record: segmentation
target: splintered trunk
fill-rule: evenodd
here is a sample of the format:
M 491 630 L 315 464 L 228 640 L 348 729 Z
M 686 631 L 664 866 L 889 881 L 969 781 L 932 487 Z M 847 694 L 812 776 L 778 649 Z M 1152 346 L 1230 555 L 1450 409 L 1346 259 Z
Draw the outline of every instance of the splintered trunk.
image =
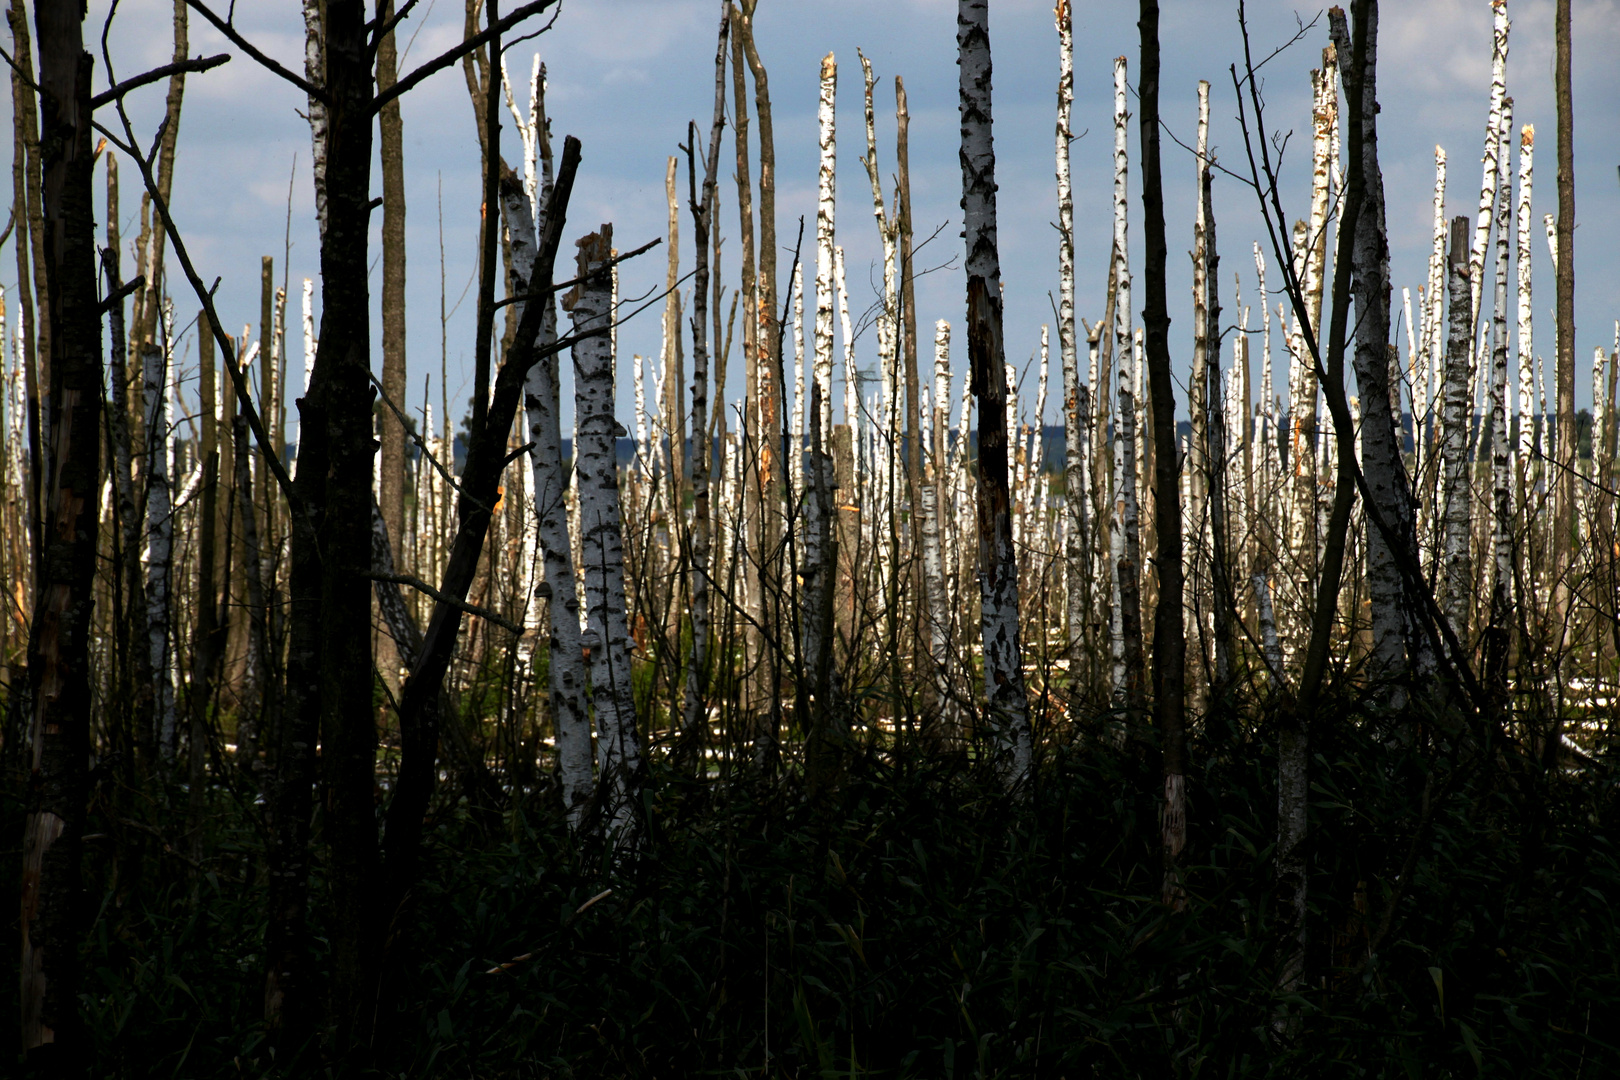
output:
M 1007 434 L 1001 287 L 997 245 L 995 163 L 992 136 L 992 65 L 988 26 L 988 0 L 960 0 L 958 10 L 959 86 L 967 283 L 967 321 L 972 389 L 979 409 L 978 481 L 977 512 L 985 695 L 1003 778 L 1010 786 L 1025 783 L 1031 766 L 1032 748 L 1020 642 L 1018 568 L 1013 542 L 1007 467 Z
M 1203 300 L 1206 350 L 1205 392 L 1207 416 L 1205 462 L 1210 536 L 1210 559 L 1215 658 L 1211 702 L 1229 685 L 1233 673 L 1234 617 L 1227 521 L 1227 425 L 1221 367 L 1221 308 L 1219 298 L 1219 262 L 1212 197 L 1213 169 L 1206 153 L 1200 163 L 1200 201 L 1203 221 L 1206 269 Z M 1207 84 L 1200 84 L 1201 112 L 1207 112 Z
M 608 265 L 612 244 L 612 226 L 606 225 L 579 241 L 578 275 L 584 281 L 563 303 L 571 315 L 577 343 L 573 347 L 576 393 L 576 468 L 587 621 L 580 645 L 588 657 L 598 738 L 597 747 L 602 821 L 623 843 L 633 846 L 639 835 L 639 792 L 642 764 L 631 678 L 630 651 L 623 571 L 622 527 L 615 450 L 618 426 L 614 416 L 613 360 L 607 335 L 612 319 Z
M 1448 267 L 1448 333 L 1442 409 L 1444 475 L 1443 498 L 1443 538 L 1440 607 L 1460 639 L 1466 640 L 1473 586 L 1469 545 L 1471 502 L 1468 480 L 1467 442 L 1471 408 L 1469 365 L 1472 352 L 1469 269 L 1467 260 L 1468 220 L 1459 216 L 1452 221 Z

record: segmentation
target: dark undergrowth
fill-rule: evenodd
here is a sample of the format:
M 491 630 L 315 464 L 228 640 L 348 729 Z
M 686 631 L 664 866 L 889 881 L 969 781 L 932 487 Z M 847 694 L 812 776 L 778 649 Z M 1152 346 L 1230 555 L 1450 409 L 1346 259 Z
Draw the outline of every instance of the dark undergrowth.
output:
M 853 751 L 835 792 L 812 804 L 788 781 L 698 784 L 669 773 L 653 776 L 650 839 L 633 859 L 570 842 L 542 792 L 492 818 L 446 802 L 430 831 L 422 885 L 388 932 L 390 964 L 375 1054 L 378 1075 L 425 1077 L 1231 1077 L 1600 1077 L 1620 1074 L 1620 866 L 1613 843 L 1620 807 L 1608 758 L 1548 776 L 1504 744 L 1488 753 L 1392 748 L 1358 724 L 1339 720 L 1314 731 L 1308 990 L 1286 1001 L 1274 993 L 1278 923 L 1274 916 L 1275 750 L 1263 733 L 1203 742 L 1191 781 L 1184 909 L 1160 904 L 1157 778 L 1151 747 L 1109 748 L 1095 731 L 1052 742 L 1028 797 L 1011 797 L 961 760 L 929 752 Z M 132 830 L 99 801 L 85 860 L 94 928 L 87 943 L 84 1003 L 100 1077 L 357 1076 L 308 1054 L 272 1062 L 262 1031 L 263 844 L 248 800 L 215 791 L 200 864 L 191 863 L 187 839 Z M 7 980 L 0 1006 L 15 1016 L 15 980 Z M 310 926 L 314 951 L 324 959 L 323 927 Z M 15 856 L 0 885 L 15 890 Z

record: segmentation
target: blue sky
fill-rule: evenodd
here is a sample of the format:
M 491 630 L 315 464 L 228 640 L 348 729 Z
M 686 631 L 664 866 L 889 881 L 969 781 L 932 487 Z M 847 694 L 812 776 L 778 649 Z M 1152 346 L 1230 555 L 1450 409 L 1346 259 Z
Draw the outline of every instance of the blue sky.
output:
M 918 280 L 919 323 L 963 319 L 954 12 L 950 0 L 761 0 L 755 33 L 772 81 L 778 162 L 778 236 L 790 245 L 801 214 L 813 246 L 816 166 L 815 115 L 819 59 L 830 50 L 839 59 L 839 242 L 845 246 L 852 309 L 873 301 L 882 270 L 864 153 L 859 47 L 877 71 L 879 159 L 885 178 L 894 173 L 892 76 L 904 76 L 910 102 L 914 217 L 919 237 L 940 230 L 917 264 L 942 267 Z M 621 249 L 665 233 L 664 166 L 694 118 L 706 132 L 712 105 L 717 0 L 565 0 L 553 30 L 509 53 L 509 69 L 522 84 L 536 50 L 548 64 L 553 134 L 581 137 L 584 157 L 569 220 L 569 239 L 611 220 Z M 179 225 L 205 279 L 221 276 L 220 310 L 228 325 L 257 322 L 259 258 L 268 253 L 289 270 L 293 327 L 300 278 L 318 273 L 308 132 L 298 92 L 238 54 L 227 66 L 188 79 L 174 198 Z M 1477 211 L 1490 65 L 1489 0 L 1385 4 L 1380 59 L 1381 134 L 1395 290 L 1423 283 L 1430 238 L 1434 145 L 1450 155 L 1449 214 Z M 452 411 L 460 418 L 470 385 L 479 186 L 476 133 L 464 82 L 458 68 L 435 77 L 405 100 L 410 396 L 414 410 L 430 375 L 436 412 L 441 361 L 439 207 L 443 214 L 445 292 L 455 310 L 444 329 Z M 1036 350 L 1058 280 L 1053 141 L 1058 42 L 1046 0 L 991 0 L 996 137 L 1008 359 L 1021 367 Z M 1620 44 L 1620 0 L 1576 0 L 1577 400 L 1590 401 L 1587 360 L 1594 345 L 1611 346 L 1620 306 L 1615 252 L 1620 250 L 1620 73 L 1611 62 Z M 1078 314 L 1093 320 L 1101 316 L 1110 230 L 1112 58 L 1127 55 L 1135 84 L 1135 4 L 1076 3 L 1075 179 Z M 1228 65 L 1242 58 L 1235 3 L 1171 2 L 1164 3 L 1162 115 L 1170 132 L 1191 143 L 1199 78 L 1213 83 L 1211 145 L 1220 162 L 1239 169 L 1243 156 Z M 1535 219 L 1556 208 L 1551 0 L 1512 0 L 1508 91 L 1516 100 L 1515 122 L 1538 127 Z M 1325 20 L 1265 70 L 1268 122 L 1292 136 L 1284 168 L 1286 210 L 1295 217 L 1308 211 L 1310 76 L 1327 40 Z M 1172 350 L 1181 371 L 1190 358 L 1194 160 L 1167 140 L 1164 150 Z M 1240 273 L 1245 302 L 1255 302 L 1251 243 L 1264 239 L 1252 191 L 1224 176 L 1215 182 L 1224 302 L 1233 321 L 1233 271 Z M 118 77 L 169 60 L 169 0 L 123 0 L 108 39 Z M 236 25 L 264 51 L 301 71 L 303 27 L 295 0 L 238 2 Z M 463 14 L 455 0 L 424 0 L 403 28 L 406 70 L 459 40 Z M 1255 0 L 1247 12 L 1257 54 L 1271 51 L 1319 10 Z M 1538 231 L 1534 261 L 1537 352 L 1552 353 L 1552 266 Z M 620 329 L 621 356 L 658 353 L 661 325 L 656 308 Z M 662 252 L 623 267 L 622 293 L 635 297 L 663 281 Z M 1132 267 L 1142 269 L 1136 123 L 1131 124 Z M 735 189 L 721 191 L 727 284 L 736 283 Z M 162 111 L 161 85 L 132 97 L 134 120 L 149 135 Z M 239 52 L 193 13 L 191 53 Z M 123 236 L 134 239 L 139 196 L 134 169 L 124 169 Z M 108 0 L 95 0 L 86 36 L 98 37 Z M 858 363 L 874 364 L 875 334 L 857 341 Z M 691 218 L 682 215 L 683 266 L 691 266 Z M 508 121 L 503 153 L 515 164 L 522 152 Z M 195 299 L 175 289 L 182 322 L 195 312 Z M 621 377 L 621 415 L 628 421 L 633 390 Z M 283 260 L 290 178 L 291 260 Z M 727 401 L 741 393 L 735 354 Z

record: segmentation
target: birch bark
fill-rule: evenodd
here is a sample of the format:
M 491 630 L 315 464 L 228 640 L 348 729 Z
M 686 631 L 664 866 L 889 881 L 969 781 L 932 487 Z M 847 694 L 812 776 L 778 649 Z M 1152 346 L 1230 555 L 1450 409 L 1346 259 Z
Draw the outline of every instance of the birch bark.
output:
M 594 709 L 598 731 L 597 760 L 602 790 L 604 823 L 628 846 L 639 841 L 639 791 L 642 778 L 641 752 L 631 680 L 630 649 L 623 572 L 623 555 L 615 447 L 618 425 L 613 415 L 614 393 L 611 351 L 607 337 L 611 319 L 609 260 L 613 241 L 610 224 L 579 241 L 578 276 L 586 279 L 563 304 L 570 311 L 576 338 L 589 333 L 573 346 L 576 394 L 576 474 L 578 482 L 579 519 L 585 570 L 587 628 L 581 638 L 582 650 L 588 651 Z
M 1143 690 L 1139 579 L 1140 558 L 1136 475 L 1134 347 L 1127 219 L 1127 158 L 1126 59 L 1119 56 L 1114 65 L 1114 272 L 1114 350 L 1117 407 L 1113 419 L 1115 436 L 1114 473 L 1114 505 L 1111 548 L 1114 599 L 1111 626 L 1111 653 L 1113 660 L 1113 692 L 1116 705 L 1140 708 Z
M 1468 219 L 1459 217 L 1452 220 L 1448 266 L 1448 341 L 1443 389 L 1444 495 L 1441 608 L 1460 639 L 1466 640 L 1473 585 L 1469 552 L 1470 502 L 1466 451 L 1471 408 L 1469 366 L 1472 349 L 1470 322 L 1470 268 L 1467 261 Z
M 966 250 L 968 333 L 972 386 L 979 408 L 979 467 L 977 513 L 986 704 L 990 710 L 1003 780 L 1013 787 L 1026 782 L 1031 764 L 1032 747 L 1022 667 L 1017 562 L 1013 548 L 1007 473 L 1007 434 L 999 259 L 997 245 L 995 168 L 991 103 L 992 62 L 988 26 L 988 0 L 959 0 L 957 36 L 960 78 L 961 159 Z
M 1510 458 L 1508 407 L 1508 340 L 1507 311 L 1512 203 L 1511 142 L 1513 99 L 1506 98 L 1498 131 L 1498 177 L 1494 204 L 1495 256 L 1491 345 L 1491 407 L 1492 523 L 1491 540 L 1492 584 L 1489 613 L 1492 638 L 1487 647 L 1487 677 L 1495 670 L 1504 680 L 1513 584 L 1512 545 L 1513 479 Z
M 816 225 L 817 255 L 814 345 L 815 382 L 820 394 L 820 409 L 812 419 L 819 429 L 824 446 L 830 444 L 830 431 L 833 334 L 833 289 L 836 198 L 836 129 L 835 112 L 837 77 L 836 62 L 832 53 L 828 53 L 821 63 L 818 121 L 820 155 Z
M 1518 409 L 1519 413 L 1517 511 L 1522 514 L 1528 507 L 1534 454 L 1536 380 L 1534 371 L 1532 285 L 1532 197 L 1534 125 L 1524 125 L 1520 134 L 1520 166 L 1519 195 L 1514 227 L 1516 246 L 1516 272 L 1518 388 Z
M 1071 117 L 1074 89 L 1072 9 L 1068 0 L 1057 0 L 1055 17 L 1059 41 L 1059 72 L 1055 142 L 1055 165 L 1058 199 L 1059 267 L 1058 333 L 1064 392 L 1065 471 L 1065 573 L 1066 589 L 1065 620 L 1071 681 L 1085 653 L 1084 628 L 1088 616 L 1085 583 L 1089 578 L 1085 474 L 1087 410 L 1083 408 L 1077 349 L 1074 298 L 1074 217 L 1070 147 L 1072 136 Z
M 524 397 L 535 498 L 534 509 L 545 579 L 535 592 L 545 601 L 549 617 L 548 693 L 558 753 L 558 774 L 569 823 L 578 828 L 592 792 L 592 744 L 590 723 L 585 704 L 586 677 L 580 645 L 581 621 L 565 495 L 570 477 L 562 463 L 558 359 L 554 351 L 536 360 L 525 377 Z M 527 293 L 537 250 L 537 225 L 528 214 L 528 202 L 509 177 L 502 187 L 503 207 L 512 240 L 511 279 L 508 283 L 508 296 Z M 542 317 L 540 345 L 551 346 L 557 334 L 554 302 L 548 297 Z M 550 197 L 549 169 L 539 194 L 542 207 Z
M 1382 173 L 1379 160 L 1376 121 L 1379 109 L 1376 95 L 1377 5 L 1367 4 L 1365 22 L 1357 27 L 1357 47 L 1365 50 L 1362 57 L 1352 57 L 1352 78 L 1360 78 L 1360 139 L 1362 194 L 1353 243 L 1352 281 L 1356 311 L 1354 364 L 1362 412 L 1360 439 L 1362 469 L 1373 504 L 1364 515 L 1368 589 L 1372 628 L 1371 676 L 1377 680 L 1400 680 L 1405 674 L 1408 641 L 1417 648 L 1416 598 L 1407 598 L 1391 544 L 1374 519 L 1379 517 L 1411 554 L 1416 552 L 1411 498 L 1402 461 L 1398 411 L 1391 407 L 1389 340 L 1390 306 L 1389 258 Z M 1342 54 L 1349 46 L 1348 37 L 1339 47 Z M 1398 705 L 1404 696 L 1397 693 L 1391 702 Z

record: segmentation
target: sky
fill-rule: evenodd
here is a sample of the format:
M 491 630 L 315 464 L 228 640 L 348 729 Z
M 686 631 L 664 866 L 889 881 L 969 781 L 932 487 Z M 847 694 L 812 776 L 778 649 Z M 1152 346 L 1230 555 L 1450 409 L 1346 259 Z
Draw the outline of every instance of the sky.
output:
M 813 272 L 817 157 L 816 112 L 820 59 L 830 51 L 838 60 L 838 241 L 845 249 L 851 308 L 858 317 L 881 292 L 881 248 L 865 169 L 860 49 L 875 67 L 879 165 L 889 189 L 894 171 L 893 76 L 903 76 L 909 98 L 913 212 L 918 240 L 938 233 L 916 256 L 921 358 L 928 357 L 935 318 L 956 327 L 954 398 L 960 395 L 965 352 L 954 4 L 947 0 L 761 0 L 754 27 L 773 94 L 783 289 L 801 214 Z M 534 53 L 547 63 L 553 139 L 573 133 L 584 142 L 565 243 L 612 221 L 617 247 L 627 250 L 666 233 L 665 168 L 693 119 L 706 135 L 712 117 L 718 0 L 564 0 L 551 29 L 507 53 L 521 105 Z M 300 91 L 261 68 L 193 12 L 190 54 L 232 53 L 229 64 L 187 79 L 173 201 L 178 226 L 204 280 L 220 277 L 219 311 L 230 328 L 257 322 L 260 256 L 272 255 L 289 282 L 289 326 L 296 329 L 301 278 L 318 276 L 309 133 Z M 1379 52 L 1380 134 L 1397 320 L 1402 288 L 1423 284 L 1431 241 L 1435 145 L 1450 158 L 1447 215 L 1477 213 L 1490 77 L 1490 0 L 1428 0 L 1384 5 Z M 438 415 L 442 363 L 455 418 L 466 412 L 473 354 L 479 155 L 472 108 L 459 66 L 434 77 L 404 99 L 410 409 L 419 410 L 427 384 Z M 1057 422 L 1060 400 L 1053 299 L 1057 290 L 1056 186 L 1053 161 L 1058 47 L 1049 0 L 990 0 L 1000 245 L 1008 361 L 1023 369 L 1038 348 L 1042 323 L 1055 328 L 1047 422 Z M 1218 163 L 1241 173 L 1246 165 L 1229 67 L 1243 58 L 1236 3 L 1166 0 L 1162 12 L 1164 167 L 1171 343 L 1183 412 L 1192 338 L 1191 258 L 1196 163 L 1174 140 L 1193 142 L 1198 80 L 1211 81 L 1211 149 Z M 1620 284 L 1620 69 L 1606 59 L 1620 52 L 1620 0 L 1574 0 L 1577 401 L 1591 402 L 1587 363 L 1594 346 L 1612 347 Z M 1074 174 L 1078 316 L 1101 318 L 1112 230 L 1112 60 L 1127 55 L 1134 88 L 1139 45 L 1133 4 L 1075 3 Z M 1517 123 L 1537 125 L 1533 263 L 1537 352 L 1552 354 L 1553 273 L 1540 217 L 1556 209 L 1551 0 L 1509 0 L 1512 29 L 1506 79 Z M 1286 141 L 1283 201 L 1290 219 L 1308 214 L 1311 68 L 1320 66 L 1326 15 L 1262 71 L 1268 126 Z M 1234 271 L 1245 304 L 1256 304 L 1252 243 L 1266 240 L 1252 189 L 1220 174 L 1213 189 L 1227 321 L 1236 323 Z M 171 0 L 121 0 L 105 39 L 118 79 L 169 61 Z M 234 25 L 263 52 L 302 72 L 303 26 L 295 0 L 237 2 Z M 423 0 L 401 27 L 402 73 L 455 45 L 464 14 L 455 0 Z M 1268 54 L 1321 12 L 1275 0 L 1251 0 L 1246 13 L 1256 55 Z M 629 425 L 633 396 L 628 357 L 658 354 L 662 327 L 656 305 L 620 328 L 620 415 Z M 662 287 L 667 256 L 659 249 L 621 267 L 621 295 L 632 298 Z M 1138 129 L 1130 124 L 1131 266 L 1143 268 Z M 120 213 L 127 278 L 138 224 L 138 172 L 126 166 Z M 735 186 L 722 184 L 723 275 L 732 287 L 737 266 Z M 131 119 L 148 140 L 163 112 L 162 83 L 130 96 Z M 198 307 L 172 258 L 175 305 L 184 324 Z M 380 372 L 379 264 L 371 272 L 374 364 Z M 96 50 L 110 0 L 92 0 L 85 35 Z M 503 115 L 503 156 L 516 165 L 522 152 L 508 115 Z M 857 365 L 875 367 L 875 332 L 857 338 Z M 692 266 L 691 216 L 682 211 L 682 272 Z M 741 395 L 740 363 L 734 353 L 726 400 Z M 1034 407 L 1034 369 L 1022 381 L 1026 412 Z M 373 216 L 373 259 L 380 255 L 380 211 Z M 12 287 L 16 262 L 7 255 L 0 279 Z M 727 128 L 722 173 L 735 157 Z M 95 89 L 109 84 L 98 53 Z M 1259 338 L 1251 346 L 1258 386 Z M 441 288 L 450 317 L 440 326 Z

